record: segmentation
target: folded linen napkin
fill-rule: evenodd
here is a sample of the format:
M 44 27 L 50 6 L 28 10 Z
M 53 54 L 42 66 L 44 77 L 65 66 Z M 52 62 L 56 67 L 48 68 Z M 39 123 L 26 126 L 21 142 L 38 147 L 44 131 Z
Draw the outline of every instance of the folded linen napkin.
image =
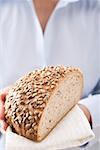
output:
M 95 136 L 91 129 L 91 128 L 84 114 L 78 106 L 76 105 L 61 121 L 51 132 L 44 140 L 38 143 L 25 138 L 12 132 L 10 127 L 8 127 L 6 134 L 6 150 L 20 150 L 18 149 L 25 150 L 56 150 L 68 148 L 73 147 L 80 146 L 88 142 L 94 138 Z

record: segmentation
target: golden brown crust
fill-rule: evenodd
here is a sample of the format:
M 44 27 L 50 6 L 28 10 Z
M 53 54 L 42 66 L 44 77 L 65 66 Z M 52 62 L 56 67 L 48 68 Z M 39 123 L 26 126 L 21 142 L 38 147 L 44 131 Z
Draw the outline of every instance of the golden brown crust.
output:
M 59 66 L 55 67 L 51 66 L 52 67 L 46 67 L 40 70 L 32 71 L 34 72 L 29 73 L 23 77 L 18 80 L 12 87 L 9 91 L 5 104 L 5 113 L 7 121 L 10 124 L 8 125 L 12 125 L 15 130 L 18 134 L 22 135 L 30 139 L 37 141 L 37 137 L 38 125 L 44 109 L 46 107 L 46 103 L 47 104 L 51 94 L 57 86 L 58 85 L 60 80 L 64 78 L 68 73 L 76 71 L 82 74 L 79 69 L 71 67 L 67 67 Z

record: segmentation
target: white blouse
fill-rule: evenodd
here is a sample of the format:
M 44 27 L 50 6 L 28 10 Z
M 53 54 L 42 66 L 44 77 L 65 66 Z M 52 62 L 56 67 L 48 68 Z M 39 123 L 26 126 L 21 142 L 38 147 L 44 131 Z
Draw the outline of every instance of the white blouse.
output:
M 44 66 L 51 65 L 59 65 L 72 66 L 79 67 L 82 71 L 84 75 L 84 86 L 83 97 L 88 96 L 96 85 L 100 77 L 100 0 L 59 0 L 59 1 L 48 22 L 46 26 L 44 34 L 43 33 L 37 16 L 33 5 L 32 0 L 0 0 L 0 89 L 11 84 L 15 81 L 21 76 L 30 71 Z
M 0 87 L 2 88 L 11 84 L 21 76 L 26 73 L 36 68 L 41 67 L 47 65 L 58 65 L 62 64 L 68 66 L 74 66 L 78 67 L 83 71 L 84 77 L 84 90 L 83 95 L 86 96 L 88 95 L 98 82 L 100 75 L 100 67 L 99 63 L 100 55 L 100 37 L 99 39 L 100 34 L 99 9 L 98 11 L 99 4 L 97 7 L 96 4 L 92 6 L 94 2 L 87 4 L 86 0 L 60 0 L 57 6 L 51 16 L 46 27 L 44 35 L 43 36 L 42 30 L 35 11 L 32 4 L 32 0 L 2 0 L 0 6 Z

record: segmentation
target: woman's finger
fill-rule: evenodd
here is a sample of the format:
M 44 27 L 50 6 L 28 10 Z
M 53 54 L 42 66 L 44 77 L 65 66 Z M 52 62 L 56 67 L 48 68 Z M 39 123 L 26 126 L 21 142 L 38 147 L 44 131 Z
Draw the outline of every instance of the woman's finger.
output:
M 0 93 L 0 100 L 5 101 L 6 95 L 8 94 L 9 88 L 8 86 L 7 88 L 3 89 Z
M 0 101 L 5 101 L 6 95 L 4 93 L 0 93 Z
M 4 101 L 0 100 L 0 120 L 4 120 L 4 110 L 5 112 L 4 105 Z
M 6 130 L 8 125 L 7 124 L 4 120 L 5 120 L 4 111 L 5 111 L 4 104 L 6 97 L 6 96 L 8 93 L 9 88 L 8 87 L 6 88 L 1 91 L 0 92 L 0 128 L 1 132 L 5 131 Z

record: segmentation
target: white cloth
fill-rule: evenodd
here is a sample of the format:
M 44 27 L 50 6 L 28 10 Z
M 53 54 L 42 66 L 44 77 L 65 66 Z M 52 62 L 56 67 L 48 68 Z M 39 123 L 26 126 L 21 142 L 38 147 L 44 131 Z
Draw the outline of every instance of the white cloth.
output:
M 70 65 L 78 67 L 83 71 L 84 77 L 84 87 L 83 96 L 88 96 L 92 90 L 95 86 L 100 77 L 100 0 L 60 0 L 58 3 L 56 8 L 52 14 L 50 18 L 46 27 L 44 35 L 43 35 L 41 27 L 31 0 L 0 0 L 0 89 L 11 84 L 15 81 L 21 76 L 27 72 L 32 70 L 36 68 L 42 67 L 48 65 L 60 65 L 62 64 L 68 66 Z M 97 115 L 98 110 L 96 108 L 98 104 L 97 103 L 96 104 L 94 109 L 90 112 Z M 96 128 L 97 124 L 95 119 L 96 116 L 93 118 L 95 123 L 94 125 Z M 99 103 L 99 99 L 97 98 L 98 103 Z M 93 104 L 93 101 L 90 102 Z M 100 121 L 99 124 L 100 127 Z
M 85 116 L 79 107 L 76 105 L 64 118 L 53 130 L 42 142 L 37 143 L 29 140 L 12 132 L 9 127 L 7 130 L 6 135 L 6 150 L 20 150 L 18 149 L 25 150 L 54 150 L 63 149 L 71 147 L 81 146 L 85 143 L 91 140 L 95 137 Z

